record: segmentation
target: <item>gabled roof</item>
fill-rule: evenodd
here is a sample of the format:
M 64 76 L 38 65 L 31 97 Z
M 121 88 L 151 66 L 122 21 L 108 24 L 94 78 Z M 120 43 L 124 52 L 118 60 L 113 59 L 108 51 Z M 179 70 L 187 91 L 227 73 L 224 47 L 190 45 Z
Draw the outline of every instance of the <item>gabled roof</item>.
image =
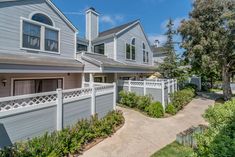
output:
M 134 20 L 134 21 L 121 25 L 110 29 L 99 33 L 99 37 L 102 37 L 107 36 L 113 34 L 115 34 L 119 32 L 132 25 L 139 21 L 140 20 Z
M 77 28 L 73 25 L 71 21 L 62 13 L 63 12 L 59 10 L 51 0 L 45 0 L 45 1 L 50 7 L 51 5 L 51 9 L 52 7 L 56 13 L 68 24 L 69 27 L 70 25 L 70 29 L 71 28 L 76 32 L 78 32 Z M 9 2 L 20 1 L 24 1 L 22 0 L 0 0 L 0 4 L 2 2 Z

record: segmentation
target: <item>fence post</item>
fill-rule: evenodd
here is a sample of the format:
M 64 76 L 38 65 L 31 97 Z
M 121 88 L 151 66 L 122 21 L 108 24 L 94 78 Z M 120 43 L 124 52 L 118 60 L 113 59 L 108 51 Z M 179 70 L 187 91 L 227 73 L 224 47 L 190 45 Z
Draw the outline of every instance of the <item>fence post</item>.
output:
M 94 83 L 92 87 L 91 101 L 91 115 L 94 116 L 95 114 L 95 105 L 96 91 L 94 85 Z
M 144 80 L 144 97 L 146 94 L 146 80 Z
M 161 87 L 162 93 L 161 91 L 162 95 L 162 105 L 165 112 L 165 98 L 164 100 L 165 96 L 164 97 L 165 93 L 165 85 L 164 81 L 161 81 Z
M 63 102 L 62 89 L 60 88 L 58 89 L 57 90 L 57 131 L 58 131 L 62 130 L 63 126 L 63 108 L 62 104 L 63 106 Z
M 128 80 L 128 91 L 131 92 L 131 80 Z
M 175 79 L 175 91 L 178 91 L 178 88 L 177 79 Z
M 117 97 L 117 86 L 115 82 L 113 82 L 113 89 L 114 87 L 113 91 L 114 89 L 113 94 L 113 110 L 116 110 L 116 105 L 117 99 L 116 101 Z

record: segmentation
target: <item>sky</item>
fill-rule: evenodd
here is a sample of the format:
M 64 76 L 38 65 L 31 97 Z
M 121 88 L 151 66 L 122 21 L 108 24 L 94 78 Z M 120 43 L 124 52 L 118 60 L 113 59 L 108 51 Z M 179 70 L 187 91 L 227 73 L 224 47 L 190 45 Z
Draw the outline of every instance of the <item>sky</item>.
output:
M 84 37 L 85 31 L 85 10 L 93 6 L 100 15 L 100 32 L 122 24 L 138 19 L 140 20 L 145 32 L 147 35 L 152 44 L 157 38 L 160 42 L 160 45 L 164 43 L 166 39 L 164 35 L 166 30 L 165 26 L 168 19 L 171 18 L 174 20 L 176 29 L 179 26 L 182 19 L 187 19 L 188 15 L 192 8 L 192 0 L 52 0 L 61 11 L 71 20 L 74 25 L 78 28 L 80 37 Z M 174 39 L 180 41 L 178 36 Z M 175 48 L 179 51 L 182 51 L 178 48 Z

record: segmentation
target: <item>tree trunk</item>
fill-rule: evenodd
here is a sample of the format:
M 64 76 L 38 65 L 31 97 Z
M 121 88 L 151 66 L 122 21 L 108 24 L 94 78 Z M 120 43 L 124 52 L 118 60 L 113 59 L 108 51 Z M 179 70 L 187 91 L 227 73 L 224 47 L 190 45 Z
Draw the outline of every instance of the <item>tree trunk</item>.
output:
M 223 92 L 224 98 L 226 101 L 231 99 L 232 97 L 232 93 L 230 83 L 230 77 L 229 68 L 225 65 L 224 64 L 222 68 L 222 72 L 223 88 Z

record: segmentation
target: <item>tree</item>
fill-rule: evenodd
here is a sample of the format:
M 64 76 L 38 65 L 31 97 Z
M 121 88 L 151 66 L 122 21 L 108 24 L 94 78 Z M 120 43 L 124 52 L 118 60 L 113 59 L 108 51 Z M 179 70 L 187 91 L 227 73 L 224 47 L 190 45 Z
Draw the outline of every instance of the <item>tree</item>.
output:
M 167 40 L 163 47 L 167 54 L 167 55 L 164 60 L 164 61 L 159 67 L 160 72 L 164 75 L 164 77 L 172 78 L 176 78 L 178 75 L 177 57 L 175 52 L 173 38 L 176 33 L 176 32 L 173 28 L 174 24 L 172 19 L 169 19 L 169 20 L 166 26 L 167 28 L 167 32 L 165 34 L 167 38 Z
M 179 31 L 182 36 L 183 41 L 182 46 L 186 51 L 185 55 L 188 57 L 194 69 L 203 70 L 205 71 L 203 64 L 205 58 L 209 59 L 208 62 L 209 64 L 212 60 L 214 65 L 218 64 L 218 66 L 214 66 L 219 69 L 217 70 L 222 72 L 223 89 L 224 99 L 227 100 L 231 99 L 232 95 L 230 84 L 230 79 L 231 71 L 235 63 L 234 46 L 234 39 L 231 31 L 235 28 L 234 12 L 235 4 L 234 0 L 195 0 L 193 5 L 193 9 L 189 16 L 189 20 L 184 20 L 180 26 Z M 207 68 L 209 73 L 216 69 L 212 68 Z

